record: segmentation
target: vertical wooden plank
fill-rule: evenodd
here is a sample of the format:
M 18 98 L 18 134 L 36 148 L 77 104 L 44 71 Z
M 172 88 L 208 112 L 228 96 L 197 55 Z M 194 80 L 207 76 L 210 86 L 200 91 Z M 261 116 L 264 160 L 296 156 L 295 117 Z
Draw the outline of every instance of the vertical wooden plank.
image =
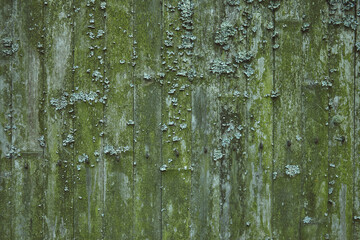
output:
M 220 4 L 213 1 L 200 0 L 194 2 L 194 34 L 196 38 L 196 44 L 194 48 L 194 52 L 196 65 L 197 78 L 192 81 L 193 88 L 192 97 L 192 119 L 191 123 L 192 133 L 192 144 L 191 142 L 192 156 L 191 200 L 190 204 L 191 224 L 190 239 L 219 239 L 220 222 L 219 220 L 220 214 L 220 168 L 219 161 L 214 161 L 213 153 L 218 150 L 220 134 L 219 91 L 221 87 L 217 77 L 209 72 L 209 60 L 215 57 L 215 46 L 213 36 L 214 32 L 216 32 L 220 16 L 214 13 Z
M 62 99 L 68 101 L 73 89 L 73 35 L 73 16 L 72 1 L 48 1 L 45 7 L 45 15 L 46 37 L 44 46 L 45 50 L 44 61 L 44 69 L 46 76 L 44 89 L 46 93 L 43 104 L 45 110 L 41 114 L 45 115 L 45 158 L 47 162 L 46 169 L 46 186 L 44 218 L 45 223 L 44 236 L 45 239 L 58 239 L 56 238 L 68 239 L 73 238 L 73 175 L 74 135 L 72 118 L 74 113 L 72 105 L 61 105 Z
M 354 157 L 353 162 L 354 176 L 353 182 L 354 186 L 354 190 L 353 194 L 354 198 L 353 207 L 353 239 L 360 238 L 360 176 L 360 165 L 357 160 L 360 156 L 360 142 L 357 136 L 359 136 L 360 132 L 360 116 L 359 118 L 360 110 L 360 54 L 359 56 L 360 48 L 360 43 L 359 39 L 360 35 L 360 25 L 357 25 L 355 34 L 354 47 L 353 51 L 355 51 L 354 74 L 355 74 L 354 83 Z M 356 17 L 358 24 L 360 20 L 360 16 L 358 13 L 360 5 L 360 1 L 358 0 L 356 3 L 356 7 L 355 11 Z
M 0 236 L 9 239 L 13 239 L 13 208 L 14 204 L 13 197 L 13 181 L 12 168 L 13 158 L 11 154 L 10 155 L 12 140 L 12 130 L 13 126 L 12 121 L 12 95 L 11 91 L 12 87 L 12 66 L 17 50 L 18 42 L 14 37 L 14 20 L 15 22 L 14 13 L 13 2 L 10 0 L 6 1 L 1 1 L 2 7 L 0 10 L 0 37 L 1 41 L 0 64 L 0 222 L 2 223 L 0 226 Z
M 14 13 L 16 17 L 16 23 L 14 26 L 14 36 L 19 42 L 19 49 L 11 70 L 12 84 L 13 128 L 12 145 L 19 150 L 19 155 L 13 159 L 14 163 L 13 167 L 14 193 L 14 239 L 24 238 L 27 239 L 43 238 L 43 200 L 44 196 L 43 171 L 44 163 L 43 152 L 43 148 L 39 143 L 38 139 L 44 136 L 43 128 L 44 129 L 42 113 L 40 103 L 43 96 L 43 68 L 44 38 L 43 11 L 44 5 L 42 1 L 35 0 L 23 2 L 14 2 Z
M 354 117 L 353 119 L 354 103 L 354 44 L 355 36 L 354 31 L 356 26 L 354 20 L 354 6 L 353 1 L 335 1 L 329 1 L 329 76 L 333 86 L 330 90 L 329 107 L 330 105 L 329 122 L 329 188 L 332 192 L 329 191 L 329 202 L 328 206 L 329 210 L 330 238 L 347 239 L 352 239 L 353 203 L 353 165 Z
M 245 163 L 245 171 L 246 177 L 245 186 L 247 189 L 244 203 L 245 213 L 244 218 L 246 222 L 245 235 L 247 239 L 264 239 L 272 237 L 271 222 L 272 174 L 272 162 L 273 150 L 272 146 L 273 122 L 273 106 L 272 99 L 268 97 L 273 89 L 273 73 L 272 30 L 268 28 L 268 24 L 272 23 L 273 12 L 268 8 L 269 2 L 259 3 L 255 2 L 248 6 L 251 22 L 247 28 L 247 50 L 246 54 L 252 58 L 246 64 L 252 64 L 255 73 L 248 78 L 248 96 L 246 100 L 247 122 L 248 131 L 246 136 L 247 140 L 246 152 L 248 157 Z
M 179 1 L 171 0 L 164 1 L 163 18 L 163 36 L 164 46 L 163 57 L 164 73 L 162 101 L 162 129 L 164 129 L 162 139 L 162 165 L 159 170 L 162 174 L 162 239 L 188 239 L 190 232 L 190 217 L 191 165 L 191 88 L 189 80 L 193 79 L 194 73 L 193 69 L 191 68 L 192 62 L 193 49 L 195 40 L 192 32 L 193 28 L 193 2 L 189 0 L 183 0 Z
M 135 146 L 134 161 L 134 194 L 133 198 L 134 202 L 134 239 L 161 239 L 161 173 L 160 168 L 162 164 L 161 157 L 161 106 L 162 108 L 161 95 L 162 67 L 161 63 L 162 43 L 162 1 L 158 0 L 150 1 L 135 1 L 134 4 L 134 61 L 136 64 L 134 68 L 135 93 L 134 112 L 135 129 L 134 142 Z
M 328 6 L 325 1 L 306 0 L 303 4 L 303 21 L 301 30 L 303 34 L 303 43 L 302 47 L 303 61 L 302 105 L 303 113 L 303 136 L 298 135 L 297 142 L 302 143 L 303 155 L 303 163 L 302 186 L 301 215 L 300 219 L 301 227 L 300 238 L 305 239 L 323 239 L 328 232 L 327 216 L 328 193 L 332 192 L 328 187 L 328 128 L 327 124 L 329 115 L 328 110 L 328 95 L 331 84 L 328 78 L 327 34 Z
M 132 123 L 134 121 L 133 104 L 134 100 L 132 55 L 133 47 L 133 9 L 132 0 L 111 0 L 106 2 L 106 9 L 107 15 L 106 30 L 108 34 L 106 36 L 106 76 L 108 84 L 105 90 L 108 99 L 105 108 L 105 130 L 104 155 L 105 163 L 104 195 L 105 213 L 104 217 L 105 239 L 133 239 L 134 214 L 133 175 L 133 135 L 134 127 Z
M 274 146 L 273 163 L 273 174 L 274 178 L 273 182 L 272 215 L 273 237 L 280 239 L 284 239 L 299 238 L 300 218 L 301 175 L 304 174 L 302 166 L 302 155 L 301 142 L 297 141 L 297 136 L 302 136 L 301 105 L 301 86 L 303 78 L 302 65 L 303 61 L 301 52 L 294 53 L 294 49 L 302 49 L 302 31 L 301 33 L 302 21 L 301 10 L 302 2 L 295 0 L 284 2 L 279 6 L 280 2 L 278 1 L 269 6 L 274 9 L 274 36 L 275 42 L 273 46 L 275 53 L 275 70 L 274 89 L 270 96 L 274 102 L 274 114 L 273 119 L 274 123 L 273 142 Z
M 98 239 L 102 237 L 103 191 L 103 167 L 102 146 L 103 128 L 101 123 L 103 120 L 103 108 L 106 101 L 104 97 L 104 86 L 106 86 L 105 66 L 104 68 L 106 47 L 105 42 L 106 28 L 105 30 L 106 6 L 103 2 L 91 0 L 87 1 L 74 1 L 75 21 L 74 29 L 75 33 L 74 48 L 74 92 L 71 97 L 70 101 L 74 104 L 75 117 L 74 122 L 75 138 L 74 147 L 75 151 L 74 156 L 74 165 L 75 171 L 74 178 L 74 239 Z
M 245 165 L 247 158 L 247 140 L 246 136 L 248 135 L 247 122 L 246 101 L 248 88 L 247 79 L 252 73 L 252 67 L 242 60 L 242 54 L 246 52 L 247 43 L 246 38 L 246 27 L 249 23 L 249 10 L 246 2 L 241 2 L 234 5 L 227 1 L 223 4 L 221 13 L 218 13 L 222 18 L 215 33 L 215 43 L 217 46 L 216 59 L 212 61 L 211 70 L 214 73 L 214 68 L 218 70 L 218 77 L 221 82 L 219 99 L 220 103 L 220 124 L 221 136 L 218 148 L 214 153 L 214 160 L 219 161 L 220 169 L 221 198 L 220 205 L 221 209 L 220 216 L 220 239 L 235 239 L 246 238 L 245 234 L 246 222 L 245 217 L 245 199 L 248 189 L 245 185 L 246 177 L 247 179 Z

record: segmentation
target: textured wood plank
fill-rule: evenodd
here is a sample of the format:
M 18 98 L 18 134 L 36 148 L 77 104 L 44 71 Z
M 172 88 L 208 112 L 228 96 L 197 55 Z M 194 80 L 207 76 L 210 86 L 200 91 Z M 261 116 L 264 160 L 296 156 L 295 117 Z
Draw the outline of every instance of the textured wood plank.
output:
M 135 84 L 135 118 L 135 129 L 134 142 L 135 146 L 134 173 L 134 215 L 135 219 L 134 224 L 134 239 L 161 239 L 161 173 L 160 168 L 162 164 L 161 157 L 161 110 L 162 104 L 161 100 L 162 92 L 160 81 L 163 81 L 161 73 L 162 71 L 161 59 L 162 35 L 162 1 L 158 0 L 150 1 L 134 1 L 134 35 L 135 39 L 134 46 L 135 57 L 134 55 L 135 68 L 134 78 Z
M 191 142 L 192 156 L 191 203 L 191 230 L 190 235 L 191 239 L 219 239 L 220 222 L 219 220 L 220 214 L 220 168 L 219 161 L 214 161 L 213 153 L 218 150 L 220 132 L 219 95 L 220 83 L 217 77 L 209 72 L 209 60 L 214 58 L 214 51 L 216 47 L 213 38 L 213 34 L 216 30 L 220 18 L 217 14 L 213 14 L 219 3 L 212 1 L 194 1 L 194 34 L 196 38 L 194 50 L 196 66 L 197 78 L 192 81 L 193 88 L 192 95 L 192 120 L 191 124 L 192 132 L 192 144 Z
M 43 117 L 40 104 L 43 94 L 44 73 L 43 70 L 44 32 L 43 25 L 43 10 L 44 6 L 42 1 L 35 0 L 23 2 L 14 2 L 14 8 L 13 12 L 16 19 L 16 24 L 14 21 L 14 38 L 18 40 L 19 48 L 12 69 L 12 114 L 14 127 L 12 138 L 12 145 L 16 147 L 21 155 L 13 159 L 13 171 L 12 169 L 14 184 L 14 239 L 40 239 L 43 237 L 44 177 L 42 170 L 44 166 L 43 148 L 40 145 L 38 139 L 44 135 Z
M 189 78 L 192 78 L 192 60 L 194 39 L 192 32 L 193 25 L 192 21 L 193 11 L 193 2 L 189 0 L 174 1 L 176 0 L 165 0 L 163 10 L 163 39 L 164 43 L 163 60 L 164 63 L 163 70 L 165 74 L 163 82 L 162 107 L 162 124 L 166 125 L 167 130 L 163 132 L 162 141 L 162 162 L 163 166 L 159 169 L 162 173 L 162 235 L 163 239 L 188 239 L 190 232 L 190 218 L 191 166 L 191 87 L 189 83 Z
M 213 59 L 209 59 L 209 69 L 220 82 L 219 91 L 219 104 L 220 124 L 213 127 L 220 129 L 221 134 L 219 140 L 217 148 L 213 150 L 213 158 L 220 170 L 220 239 L 237 239 L 243 237 L 245 225 L 244 212 L 244 198 L 246 189 L 244 187 L 245 177 L 244 172 L 244 164 L 246 157 L 246 152 L 245 148 L 246 140 L 243 136 L 245 130 L 246 120 L 245 97 L 247 89 L 247 80 L 244 71 L 245 67 L 237 57 L 246 50 L 246 32 L 244 27 L 248 22 L 246 11 L 246 3 L 241 2 L 234 5 L 229 2 L 225 2 L 217 8 L 219 10 L 214 14 L 222 17 L 216 26 L 216 30 L 213 34 L 214 44 L 216 44 L 215 55 Z
M 247 159 L 247 152 L 246 147 L 248 130 L 247 126 L 246 97 L 248 89 L 248 80 L 245 74 L 246 69 L 245 62 L 241 62 L 237 57 L 247 50 L 246 33 L 245 26 L 249 24 L 247 3 L 241 1 L 239 5 L 232 5 L 227 2 L 220 8 L 219 16 L 223 16 L 214 35 L 217 46 L 216 57 L 221 62 L 226 64 L 228 71 L 220 68 L 218 75 L 221 81 L 219 98 L 220 104 L 220 124 L 221 135 L 218 150 L 222 155 L 218 156 L 214 154 L 214 158 L 219 161 L 220 169 L 221 198 L 220 205 L 221 209 L 220 216 L 220 239 L 239 239 L 245 237 L 246 219 L 244 218 L 246 210 L 244 207 L 248 189 L 244 185 L 247 178 L 245 166 Z
M 328 187 L 328 128 L 327 124 L 329 115 L 328 110 L 329 82 L 328 75 L 327 38 L 326 40 L 328 27 L 326 23 L 328 19 L 328 4 L 324 1 L 320 1 L 307 0 L 302 7 L 302 10 L 304 15 L 302 27 L 303 37 L 303 44 L 302 48 L 303 60 L 303 76 L 304 80 L 302 90 L 303 135 L 296 140 L 302 144 L 303 158 L 302 190 L 301 215 L 300 219 L 301 223 L 301 238 L 306 239 L 321 239 L 325 237 L 328 232 L 327 216 L 328 193 L 332 192 Z
M 271 226 L 271 217 L 272 163 L 273 150 L 272 145 L 273 123 L 273 104 L 272 99 L 268 97 L 273 89 L 273 69 L 272 30 L 267 28 L 269 23 L 273 20 L 273 15 L 271 11 L 268 7 L 269 2 L 257 3 L 255 2 L 248 7 L 250 14 L 251 21 L 248 27 L 247 34 L 247 53 L 252 55 L 253 57 L 249 62 L 254 69 L 254 74 L 248 78 L 248 96 L 246 100 L 247 122 L 248 131 L 246 136 L 247 140 L 247 160 L 245 164 L 246 168 L 247 180 L 244 185 L 247 189 L 244 203 L 245 213 L 244 217 L 247 223 L 244 236 L 248 239 L 264 239 L 272 237 Z
M 43 100 L 45 120 L 45 132 L 44 137 L 46 141 L 45 150 L 45 157 L 47 161 L 46 170 L 46 186 L 44 218 L 45 223 L 44 230 L 44 238 L 49 239 L 59 239 L 57 238 L 69 239 L 73 237 L 73 160 L 74 149 L 73 146 L 74 137 L 72 117 L 74 116 L 73 106 L 69 105 L 62 109 L 56 109 L 60 107 L 53 104 L 58 103 L 62 97 L 68 98 L 73 89 L 73 35 L 73 15 L 72 2 L 66 1 L 49 1 L 45 8 L 44 14 L 46 29 L 44 64 L 44 69 L 46 76 L 44 89 L 46 94 Z
M 74 46 L 74 107 L 75 114 L 74 125 L 74 130 L 76 130 L 74 146 L 75 151 L 74 156 L 74 185 L 74 239 L 97 239 L 101 238 L 103 234 L 102 217 L 104 213 L 103 204 L 103 159 L 102 155 L 103 138 L 103 127 L 101 123 L 103 120 L 103 108 L 106 101 L 103 97 L 106 83 L 106 77 L 104 69 L 105 57 L 105 36 L 107 35 L 105 27 L 105 19 L 104 15 L 106 11 L 101 2 L 95 1 L 74 1 L 75 12 L 74 19 L 74 29 L 75 33 Z
M 329 214 L 330 238 L 347 239 L 352 239 L 352 222 L 353 215 L 352 211 L 353 203 L 353 171 L 349 170 L 353 168 L 353 134 L 354 120 L 353 116 L 354 106 L 354 56 L 353 47 L 355 34 L 352 28 L 356 28 L 350 23 L 354 15 L 354 7 L 350 1 L 338 2 L 340 1 L 329 1 L 329 67 L 329 76 L 333 86 L 330 91 L 329 104 L 330 108 L 329 117 L 329 174 L 328 172 L 329 186 L 333 190 L 329 197 Z
M 105 235 L 105 239 L 132 239 L 134 235 L 133 230 L 134 216 L 133 199 L 133 136 L 134 126 L 130 124 L 134 119 L 133 105 L 134 99 L 132 58 L 133 42 L 133 26 L 132 1 L 128 0 L 117 1 L 117 0 L 107 1 L 106 9 L 107 15 L 106 30 L 109 34 L 106 35 L 106 44 L 107 48 L 106 61 L 106 75 L 110 84 L 105 90 L 108 97 L 108 101 L 105 108 L 105 145 L 104 149 L 105 169 L 105 179 L 104 202 L 105 214 L 104 219 Z
M 274 146 L 273 169 L 274 180 L 273 183 L 272 215 L 273 237 L 280 239 L 284 239 L 299 238 L 300 214 L 301 177 L 304 173 L 302 162 L 301 142 L 297 141 L 297 136 L 302 136 L 301 105 L 301 86 L 303 78 L 302 65 L 302 52 L 293 52 L 293 50 L 302 48 L 302 18 L 300 9 L 302 4 L 298 1 L 293 0 L 281 3 L 278 9 L 275 13 L 274 28 L 275 39 L 275 43 L 273 47 L 275 52 L 275 72 L 274 87 L 272 95 L 274 103 L 274 114 L 273 118 L 274 124 L 273 142 Z M 281 2 L 277 2 L 272 6 L 276 7 Z
M 13 177 L 12 173 L 13 163 L 13 157 L 9 155 L 12 143 L 12 101 L 12 95 L 11 91 L 12 87 L 12 66 L 14 62 L 14 58 L 17 54 L 15 50 L 18 43 L 14 38 L 14 31 L 13 27 L 14 15 L 14 8 L 11 0 L 6 1 L 1 1 L 2 7 L 0 10 L 0 37 L 1 41 L 0 66 L 0 222 L 2 223 L 0 226 L 0 235 L 8 239 L 12 239 L 14 234 L 13 227 L 14 204 L 13 197 Z
M 355 78 L 354 79 L 354 143 L 354 156 L 353 167 L 354 173 L 353 182 L 354 186 L 353 199 L 354 199 L 353 206 L 353 239 L 360 238 L 360 185 L 360 164 L 356 161 L 360 156 L 360 142 L 358 137 L 360 133 L 360 120 L 359 116 L 360 112 L 360 77 L 360 54 L 359 56 L 360 46 L 359 40 L 360 34 L 360 26 L 357 25 L 355 36 L 354 45 L 355 56 L 354 69 Z M 360 22 L 360 16 L 356 14 L 359 12 L 360 2 L 359 0 L 356 3 L 356 8 L 355 13 L 357 22 Z

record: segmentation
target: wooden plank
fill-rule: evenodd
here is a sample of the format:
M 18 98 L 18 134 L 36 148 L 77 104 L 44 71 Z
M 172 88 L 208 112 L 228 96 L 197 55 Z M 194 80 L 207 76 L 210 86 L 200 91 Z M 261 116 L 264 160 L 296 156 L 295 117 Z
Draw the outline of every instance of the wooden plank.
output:
M 135 55 L 133 57 L 136 64 L 134 68 L 135 93 L 134 112 L 135 129 L 134 136 L 135 151 L 134 156 L 134 194 L 133 198 L 134 202 L 134 239 L 161 239 L 161 173 L 160 168 L 162 164 L 161 155 L 161 140 L 162 136 L 161 127 L 161 110 L 162 106 L 161 97 L 162 91 L 160 81 L 164 81 L 161 77 L 162 69 L 161 60 L 162 46 L 162 1 L 158 0 L 151 1 L 134 1 L 134 38 L 135 36 L 134 49 Z
M 108 100 L 104 112 L 105 119 L 104 160 L 105 158 L 104 202 L 105 215 L 104 217 L 105 239 L 132 239 L 134 235 L 133 230 L 134 217 L 133 172 L 133 135 L 134 127 L 131 123 L 134 119 L 133 105 L 134 101 L 132 56 L 133 46 L 133 10 L 132 1 L 128 0 L 116 1 L 118 0 L 112 0 L 106 2 L 106 11 L 107 15 L 106 30 L 109 34 L 106 35 L 106 45 L 107 49 L 106 58 L 106 77 L 109 82 L 105 90 Z
M 1 48 L 0 59 L 0 222 L 2 223 L 0 226 L 0 235 L 8 239 L 13 239 L 13 217 L 14 213 L 13 188 L 13 178 L 12 174 L 13 162 L 13 157 L 9 154 L 12 146 L 12 97 L 12 66 L 13 64 L 18 42 L 14 38 L 13 24 L 14 20 L 14 12 L 12 0 L 2 1 L 2 7 L 0 10 L 0 30 Z
M 19 48 L 11 69 L 12 85 L 12 124 L 14 127 L 12 134 L 12 145 L 19 150 L 19 155 L 13 158 L 13 169 L 12 169 L 14 185 L 14 239 L 25 238 L 43 238 L 44 177 L 43 172 L 44 163 L 43 150 L 39 143 L 38 139 L 44 136 L 44 129 L 41 101 L 43 94 L 44 73 L 43 68 L 44 35 L 43 22 L 43 6 L 42 1 L 34 0 L 23 2 L 13 2 L 13 13 L 16 18 L 16 23 L 13 25 L 14 37 L 18 42 Z
M 360 167 L 356 160 L 360 158 L 360 142 L 357 136 L 359 136 L 360 132 L 360 120 L 359 116 L 360 112 L 360 95 L 359 97 L 360 89 L 360 54 L 359 56 L 360 48 L 359 34 L 360 32 L 360 25 L 357 25 L 355 34 L 354 47 L 353 51 L 355 51 L 354 68 L 354 76 L 355 74 L 354 83 L 354 142 L 354 155 L 353 168 L 354 172 L 353 181 L 354 186 L 353 199 L 353 239 L 360 238 L 360 176 Z M 360 16 L 356 14 L 359 12 L 360 2 L 359 0 L 356 3 L 356 7 L 355 11 L 357 23 L 360 21 Z
M 194 34 L 196 38 L 194 52 L 196 65 L 195 67 L 198 77 L 192 81 L 193 90 L 192 93 L 192 119 L 191 123 L 192 133 L 192 137 L 191 150 L 192 148 L 191 201 L 190 211 L 191 217 L 191 224 L 190 239 L 219 239 L 220 222 L 219 220 L 220 214 L 220 168 L 219 161 L 214 161 L 213 153 L 218 150 L 220 134 L 220 128 L 219 97 L 220 83 L 217 77 L 209 72 L 209 60 L 215 58 L 214 54 L 215 46 L 213 37 L 213 33 L 216 32 L 220 17 L 214 13 L 218 7 L 220 3 L 212 1 L 201 0 L 199 1 L 194 1 Z
M 101 1 L 74 1 L 74 25 L 75 36 L 74 43 L 74 92 L 72 96 L 75 114 L 74 123 L 75 138 L 74 147 L 75 151 L 74 158 L 74 239 L 97 239 L 102 238 L 103 234 L 102 217 L 104 213 L 103 204 L 103 188 L 104 184 L 103 171 L 104 170 L 102 153 L 104 130 L 101 123 L 103 120 L 103 109 L 107 99 L 103 98 L 105 85 L 106 87 L 105 63 L 105 55 L 106 49 L 105 38 L 107 34 L 105 26 L 106 9 Z
M 329 116 L 329 171 L 328 175 L 329 185 L 329 191 L 331 187 L 332 189 L 331 195 L 329 192 L 329 238 L 352 239 L 353 205 L 353 171 L 349 170 L 353 168 L 353 160 L 354 120 L 353 116 L 354 106 L 354 47 L 355 33 L 354 35 L 355 23 L 351 21 L 354 16 L 354 5 L 349 1 L 340 2 L 338 1 L 329 1 L 329 63 L 329 76 L 333 86 L 330 91 L 329 104 L 330 109 Z
M 44 15 L 46 26 L 45 52 L 44 59 L 44 69 L 46 76 L 44 89 L 46 93 L 43 104 L 45 111 L 41 114 L 45 114 L 45 134 L 46 144 L 45 148 L 46 170 L 46 186 L 44 217 L 45 224 L 44 235 L 44 239 L 54 239 L 58 238 L 69 239 L 73 237 L 73 160 L 74 149 L 73 146 L 74 137 L 72 117 L 73 117 L 73 106 L 69 105 L 62 107 L 61 102 L 62 97 L 68 101 L 73 89 L 73 35 L 73 20 L 72 15 L 74 11 L 72 8 L 72 2 L 64 1 L 49 1 L 45 7 Z
M 219 98 L 220 104 L 220 123 L 221 135 L 217 154 L 214 153 L 214 159 L 219 160 L 220 170 L 220 182 L 221 198 L 220 205 L 221 209 L 220 216 L 220 235 L 222 239 L 235 239 L 244 238 L 246 224 L 245 215 L 246 209 L 244 208 L 247 189 L 244 185 L 247 177 L 245 174 L 245 164 L 247 160 L 247 137 L 248 133 L 247 122 L 246 99 L 248 88 L 247 69 L 247 61 L 243 62 L 240 55 L 247 50 L 246 31 L 244 27 L 249 24 L 247 3 L 241 2 L 237 5 L 233 5 L 227 2 L 221 7 L 222 12 L 218 14 L 222 16 L 221 22 L 217 27 L 215 34 L 215 44 L 217 44 L 216 58 L 227 65 L 225 69 L 220 68 L 220 81 L 221 81 Z
M 188 0 L 174 1 L 176 0 L 165 0 L 163 10 L 163 31 L 162 40 L 164 41 L 163 62 L 163 71 L 165 74 L 163 82 L 162 107 L 162 127 L 164 130 L 162 138 L 162 167 L 158 170 L 162 172 L 162 239 L 188 239 L 190 234 L 190 211 L 191 177 L 191 88 L 189 80 L 192 80 L 193 72 L 191 66 L 193 64 L 192 60 L 194 40 L 192 32 L 193 26 L 192 15 L 193 17 L 193 3 Z
M 328 126 L 326 125 L 329 116 L 328 109 L 329 84 L 330 82 L 328 78 L 327 35 L 328 6 L 325 1 L 320 1 L 308 0 L 303 5 L 302 10 L 304 15 L 302 27 L 303 37 L 303 45 L 302 49 L 303 59 L 303 84 L 302 89 L 303 135 L 296 140 L 302 144 L 303 158 L 302 190 L 301 211 L 300 223 L 301 227 L 300 238 L 307 239 L 322 239 L 328 233 L 327 216 L 328 192 L 329 194 L 327 173 L 328 171 Z
M 272 237 L 271 224 L 272 172 L 272 162 L 273 150 L 272 146 L 273 122 L 273 103 L 271 98 L 267 97 L 273 89 L 273 69 L 272 30 L 268 28 L 268 24 L 272 22 L 273 12 L 268 8 L 269 2 L 259 3 L 255 2 L 248 6 L 249 16 L 251 21 L 247 29 L 247 54 L 253 56 L 247 64 L 252 64 L 255 73 L 248 78 L 247 87 L 248 96 L 246 100 L 247 122 L 247 144 L 246 148 L 247 158 L 246 162 L 244 163 L 246 176 L 245 185 L 247 189 L 245 193 L 244 208 L 246 209 L 244 217 L 246 224 L 243 235 L 247 239 L 264 239 Z
M 275 71 L 274 88 L 271 96 L 274 102 L 274 114 L 273 119 L 274 123 L 273 142 L 274 146 L 273 153 L 273 176 L 277 178 L 273 180 L 272 207 L 272 224 L 273 238 L 282 239 L 299 238 L 301 183 L 301 176 L 304 172 L 302 161 L 302 146 L 301 142 L 297 141 L 297 136 L 302 136 L 301 105 L 301 86 L 303 78 L 302 65 L 302 53 L 298 52 L 294 54 L 293 49 L 302 49 L 302 20 L 301 11 L 297 11 L 302 5 L 300 1 L 292 0 L 282 4 L 278 7 L 279 2 L 274 2 L 271 8 L 279 8 L 275 11 L 274 28 L 275 42 L 273 46 L 275 53 Z

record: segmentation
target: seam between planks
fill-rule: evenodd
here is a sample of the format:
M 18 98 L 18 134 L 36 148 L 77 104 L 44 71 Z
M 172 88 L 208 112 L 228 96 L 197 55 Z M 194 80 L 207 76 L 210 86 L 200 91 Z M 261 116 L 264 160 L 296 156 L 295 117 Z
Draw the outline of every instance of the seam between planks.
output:
M 132 210 L 134 218 L 136 218 L 135 211 L 135 203 L 134 199 L 135 193 L 135 167 L 133 163 L 135 162 L 135 127 L 133 127 L 133 131 L 132 148 L 133 149 L 132 156 L 132 184 L 132 202 L 133 202 L 132 206 Z M 133 104 L 132 108 L 133 112 L 132 111 L 133 116 L 133 120 L 135 120 L 135 97 L 136 93 L 135 74 L 135 65 L 132 65 L 132 83 L 134 87 L 133 88 Z M 134 27 L 135 21 L 135 15 L 134 0 L 131 0 L 131 14 L 132 20 L 131 18 L 132 26 L 132 36 L 135 36 L 135 25 Z M 131 52 L 132 60 L 135 61 L 134 56 L 135 47 L 134 43 L 134 39 L 133 38 L 132 45 L 132 50 Z M 134 235 L 135 221 L 133 221 L 132 228 L 132 239 L 134 239 Z
M 273 236 L 273 218 L 272 214 L 273 210 L 273 206 L 272 205 L 274 201 L 274 194 L 273 196 L 274 188 L 274 180 L 273 173 L 274 175 L 274 170 L 275 144 L 274 145 L 275 139 L 275 126 L 274 128 L 275 122 L 275 103 L 276 102 L 272 101 L 272 158 L 271 162 L 272 166 L 271 181 L 271 190 L 272 188 L 271 195 L 272 202 L 271 207 L 271 224 L 270 222 L 271 231 L 270 235 Z M 275 60 L 275 50 L 276 49 L 272 48 L 272 64 L 273 70 L 272 68 L 273 73 L 272 86 L 273 90 L 275 89 L 275 85 L 276 81 L 275 76 L 276 71 Z M 272 20 L 274 28 L 274 33 L 276 30 L 275 11 L 273 11 L 272 14 Z M 275 38 L 272 38 L 272 46 L 274 46 L 275 42 Z
M 160 224 L 160 240 L 162 240 L 163 236 L 162 232 L 163 226 L 162 222 L 163 220 L 162 212 L 163 201 L 162 203 L 163 194 L 163 190 L 162 186 L 163 186 L 162 178 L 162 174 L 160 174 L 160 220 L 159 218 Z M 161 0 L 161 6 L 160 4 L 161 10 L 161 32 L 160 36 L 161 46 L 161 59 L 163 58 L 164 48 L 163 39 L 164 19 L 164 0 Z M 163 95 L 163 85 L 160 84 L 160 90 L 161 88 L 160 95 L 160 121 L 162 121 L 163 101 L 162 103 Z M 163 144 L 162 146 L 163 140 L 163 134 L 161 131 L 160 138 L 160 159 L 161 167 L 163 164 L 163 154 L 162 156 L 163 150 Z M 162 63 L 161 68 L 161 72 L 164 72 L 164 66 Z
M 353 80 L 353 130 L 353 164 L 352 162 L 353 168 L 353 195 L 352 204 L 353 214 L 352 218 L 354 219 L 355 199 L 355 193 L 356 189 L 355 184 L 355 173 L 356 175 L 355 166 L 356 146 L 356 66 L 357 52 L 355 51 L 356 47 L 357 37 L 357 28 L 354 32 L 354 44 L 353 48 L 354 56 L 353 61 L 354 59 L 354 63 L 353 75 L 354 73 Z M 357 19 L 357 0 L 355 3 L 354 19 Z M 355 236 L 355 226 L 353 226 L 357 223 L 353 221 L 352 231 L 353 239 Z
M 72 169 L 72 177 L 71 182 L 73 195 L 72 193 L 72 214 L 73 222 L 72 227 L 73 239 L 75 239 L 75 207 L 74 194 L 75 168 L 74 161 L 75 163 L 75 145 L 72 152 L 72 157 L 71 162 L 73 166 Z M 75 17 L 73 12 L 72 17 L 72 27 L 71 31 L 72 31 L 71 41 L 72 61 L 72 66 L 74 66 L 75 62 Z M 75 72 L 72 72 L 71 79 L 71 84 L 72 92 L 75 88 Z M 75 6 L 75 1 L 77 0 L 72 0 L 71 8 L 72 10 Z M 72 121 L 72 129 L 75 129 L 75 121 Z M 75 105 L 74 106 L 74 115 L 76 110 Z

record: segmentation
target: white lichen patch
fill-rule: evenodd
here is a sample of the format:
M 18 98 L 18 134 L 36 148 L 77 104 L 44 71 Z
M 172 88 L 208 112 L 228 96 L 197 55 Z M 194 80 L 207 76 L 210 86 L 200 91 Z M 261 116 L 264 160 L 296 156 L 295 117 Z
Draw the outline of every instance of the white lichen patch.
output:
M 311 217 L 307 216 L 303 219 L 303 223 L 307 224 L 311 223 L 312 219 Z
M 45 139 L 43 135 L 39 137 L 38 142 L 39 140 L 39 145 L 44 148 L 45 146 Z
M 16 158 L 21 156 L 20 151 L 21 150 L 17 148 L 13 145 L 12 145 L 9 150 L 5 155 L 5 157 L 9 159 L 12 158 Z
M 215 149 L 213 155 L 213 160 L 215 161 L 220 160 L 223 156 L 223 154 L 221 150 L 219 149 Z
M 210 64 L 210 72 L 216 74 L 229 74 L 234 72 L 234 69 L 231 63 L 232 62 L 225 62 L 219 59 L 214 59 Z
M 298 174 L 300 174 L 300 169 L 298 165 L 287 165 L 285 166 L 286 170 L 285 172 L 288 176 L 293 177 Z
M 224 50 L 229 50 L 230 46 L 228 45 L 229 43 L 230 38 L 234 36 L 237 32 L 236 28 L 229 22 L 228 21 L 224 21 L 220 26 L 219 30 L 216 32 L 215 39 L 215 43 L 218 44 L 223 47 Z
M 86 93 L 86 92 L 81 91 L 74 93 L 70 94 L 70 95 L 66 92 L 59 98 L 53 98 L 50 100 L 50 104 L 55 107 L 55 110 L 60 110 L 64 109 L 69 105 L 73 105 L 77 102 L 87 102 L 91 104 L 94 103 L 100 102 L 105 103 L 104 98 L 100 98 L 100 97 L 97 92 L 90 91 Z
M 63 146 L 65 146 L 70 145 L 70 144 L 75 142 L 75 140 L 73 134 L 68 134 L 65 140 L 63 140 Z
M 167 170 L 167 165 L 165 164 L 160 167 L 160 171 L 161 171 L 163 172 Z
M 122 146 L 115 148 L 115 147 L 111 145 L 107 145 L 105 146 L 104 147 L 104 151 L 103 149 L 104 154 L 107 154 L 113 156 L 117 156 L 130 150 L 130 147 L 128 146 Z
M 89 160 L 88 154 L 87 156 L 85 153 L 81 155 L 78 157 L 78 162 L 81 163 L 88 162 Z

